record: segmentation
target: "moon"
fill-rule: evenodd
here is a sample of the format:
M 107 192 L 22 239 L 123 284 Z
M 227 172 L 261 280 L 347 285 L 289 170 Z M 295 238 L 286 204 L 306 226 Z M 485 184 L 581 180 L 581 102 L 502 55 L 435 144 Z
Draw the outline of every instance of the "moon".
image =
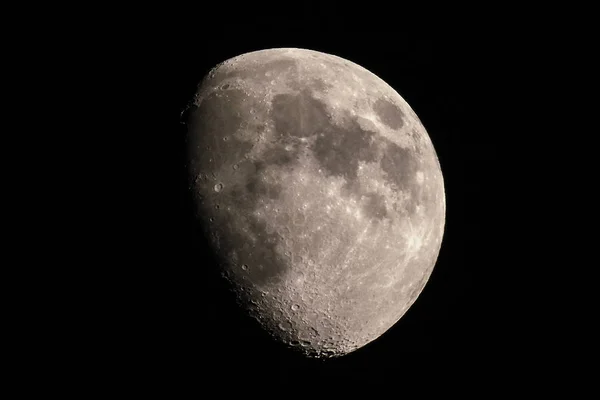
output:
M 197 217 L 218 260 L 219 267 L 238 295 L 241 305 L 276 339 L 310 357 L 338 357 L 357 350 L 381 336 L 403 316 L 422 291 L 436 263 L 443 238 L 446 208 L 443 175 L 431 139 L 414 111 L 394 89 L 367 69 L 340 57 L 306 49 L 278 48 L 249 52 L 223 62 L 206 74 L 185 113 L 189 174 Z

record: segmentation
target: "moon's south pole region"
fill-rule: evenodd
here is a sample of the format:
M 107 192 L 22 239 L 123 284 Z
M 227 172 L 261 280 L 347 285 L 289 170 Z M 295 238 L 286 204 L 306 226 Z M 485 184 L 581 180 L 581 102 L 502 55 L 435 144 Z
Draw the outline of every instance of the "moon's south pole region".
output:
M 421 292 L 431 274 L 439 253 L 445 225 L 445 197 L 443 177 L 431 139 L 414 111 L 394 89 L 365 68 L 337 56 L 304 49 L 282 48 L 249 52 L 223 62 L 206 74 L 185 113 L 189 174 L 197 217 L 222 271 L 237 294 L 241 305 L 276 339 L 299 350 L 309 357 L 335 357 L 345 355 L 378 338 L 403 316 Z

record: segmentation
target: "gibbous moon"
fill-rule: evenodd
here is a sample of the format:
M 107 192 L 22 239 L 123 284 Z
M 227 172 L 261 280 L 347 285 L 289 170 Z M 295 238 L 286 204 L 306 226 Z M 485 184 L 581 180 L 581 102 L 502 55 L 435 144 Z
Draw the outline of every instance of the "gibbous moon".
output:
M 417 298 L 431 274 L 439 253 L 445 224 L 445 198 L 443 178 L 437 156 L 425 128 L 407 102 L 388 84 L 361 66 L 337 56 L 304 49 L 280 48 L 252 52 L 229 59 L 215 67 L 202 81 L 187 113 L 189 169 L 198 217 L 225 276 L 233 286 L 243 307 L 275 338 L 313 357 L 335 357 L 347 354 L 378 338 L 401 318 Z

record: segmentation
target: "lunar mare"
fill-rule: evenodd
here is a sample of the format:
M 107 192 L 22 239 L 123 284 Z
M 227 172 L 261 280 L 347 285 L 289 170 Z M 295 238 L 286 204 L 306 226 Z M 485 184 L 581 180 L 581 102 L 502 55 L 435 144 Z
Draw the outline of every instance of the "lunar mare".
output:
M 345 355 L 376 339 L 397 322 L 421 293 L 437 260 L 445 225 L 445 199 L 443 178 L 435 149 L 422 123 L 404 99 L 380 78 L 358 65 L 340 57 L 304 49 L 287 48 L 263 50 L 244 54 L 217 65 L 201 83 L 187 112 L 189 169 L 198 215 L 225 274 L 239 295 L 242 304 L 273 336 L 313 357 L 331 357 Z

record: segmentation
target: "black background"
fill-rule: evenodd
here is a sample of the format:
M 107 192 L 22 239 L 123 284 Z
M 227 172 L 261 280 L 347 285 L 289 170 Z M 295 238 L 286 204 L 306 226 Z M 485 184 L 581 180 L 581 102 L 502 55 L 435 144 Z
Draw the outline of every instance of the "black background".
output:
M 506 360 L 522 360 L 537 343 L 529 328 L 533 323 L 524 317 L 526 306 L 517 276 L 525 276 L 526 262 L 513 240 L 516 234 L 511 213 L 515 207 L 508 187 L 515 184 L 509 171 L 514 143 L 505 139 L 521 117 L 506 104 L 516 104 L 516 82 L 521 82 L 528 73 L 521 60 L 524 49 L 494 35 L 454 34 L 425 35 L 401 33 L 391 28 L 362 28 L 342 23 L 320 27 L 266 23 L 218 22 L 219 30 L 189 24 L 185 29 L 157 24 L 152 35 L 141 33 L 128 41 L 123 52 L 123 70 L 129 73 L 132 105 L 127 114 L 143 113 L 145 125 L 130 119 L 132 126 L 128 137 L 136 146 L 135 157 L 126 156 L 134 176 L 124 180 L 123 197 L 132 231 L 122 245 L 132 257 L 119 260 L 128 266 L 121 272 L 127 299 L 120 307 L 117 344 L 132 370 L 142 367 L 173 378 L 184 387 L 200 379 L 208 385 L 228 381 L 234 373 L 239 378 L 267 377 L 274 382 L 294 383 L 301 379 L 338 377 L 349 381 L 387 371 L 393 374 L 413 367 L 425 359 L 430 367 L 437 359 L 459 364 L 476 359 L 483 368 L 496 368 Z M 328 361 L 306 360 L 273 342 L 237 308 L 220 279 L 210 253 L 199 238 L 185 172 L 185 126 L 180 123 L 181 114 L 203 76 L 219 62 L 243 53 L 272 47 L 300 47 L 334 54 L 359 64 L 386 81 L 411 105 L 427 129 L 438 155 L 445 181 L 447 208 L 445 235 L 436 267 L 422 294 L 401 320 L 377 340 L 344 357 Z
M 7 340 L 7 350 L 16 350 L 18 361 L 9 367 L 26 378 L 22 388 L 119 392 L 124 384 L 131 393 L 147 392 L 167 398 L 190 395 L 270 394 L 289 396 L 305 386 L 317 395 L 326 387 L 353 389 L 370 382 L 403 396 L 405 389 L 417 388 L 421 394 L 447 387 L 436 382 L 439 370 L 460 385 L 475 388 L 486 376 L 497 382 L 484 388 L 490 393 L 524 383 L 536 390 L 565 384 L 571 396 L 577 387 L 568 378 L 583 380 L 595 347 L 582 339 L 594 331 L 578 328 L 579 321 L 594 321 L 596 313 L 583 309 L 593 301 L 578 301 L 577 293 L 594 295 L 595 289 L 581 290 L 595 261 L 583 260 L 582 250 L 595 248 L 582 241 L 593 236 L 580 229 L 563 229 L 564 220 L 591 225 L 594 179 L 575 180 L 596 157 L 583 157 L 582 148 L 593 149 L 594 125 L 581 129 L 574 126 L 583 116 L 596 114 L 585 94 L 561 93 L 565 88 L 593 94 L 585 72 L 594 56 L 592 11 L 525 7 L 505 4 L 446 12 L 436 6 L 420 14 L 406 9 L 407 4 L 332 4 L 328 11 L 324 2 L 282 2 L 271 4 L 212 2 L 181 4 L 108 5 L 27 7 L 22 25 L 15 13 L 9 14 L 8 47 L 19 50 L 4 63 L 25 73 L 6 75 L 26 100 L 18 106 L 26 113 L 6 137 L 23 139 L 23 146 L 5 145 L 7 156 L 20 149 L 26 153 L 6 169 L 10 176 L 24 167 L 27 176 L 18 179 L 33 192 L 6 191 L 27 205 L 24 213 L 5 206 L 8 217 L 16 217 L 22 231 L 8 229 L 9 236 L 22 236 L 27 242 L 7 264 L 25 275 L 22 285 L 5 280 L 19 295 L 9 296 L 7 307 L 19 314 L 18 322 L 6 322 L 7 330 L 16 329 L 24 344 Z M 180 123 L 181 112 L 192 97 L 200 80 L 215 64 L 242 53 L 272 47 L 301 47 L 338 55 L 369 69 L 396 89 L 418 114 L 434 143 L 445 180 L 447 207 L 446 229 L 438 262 L 422 294 L 399 322 L 378 339 L 348 356 L 328 361 L 305 360 L 274 343 L 237 309 L 197 231 L 185 173 L 185 126 Z M 571 196 L 577 203 L 567 208 L 562 198 Z M 562 361 L 567 352 L 583 360 Z M 288 391 L 274 391 L 283 382 Z M 412 380 L 416 374 L 428 383 Z

